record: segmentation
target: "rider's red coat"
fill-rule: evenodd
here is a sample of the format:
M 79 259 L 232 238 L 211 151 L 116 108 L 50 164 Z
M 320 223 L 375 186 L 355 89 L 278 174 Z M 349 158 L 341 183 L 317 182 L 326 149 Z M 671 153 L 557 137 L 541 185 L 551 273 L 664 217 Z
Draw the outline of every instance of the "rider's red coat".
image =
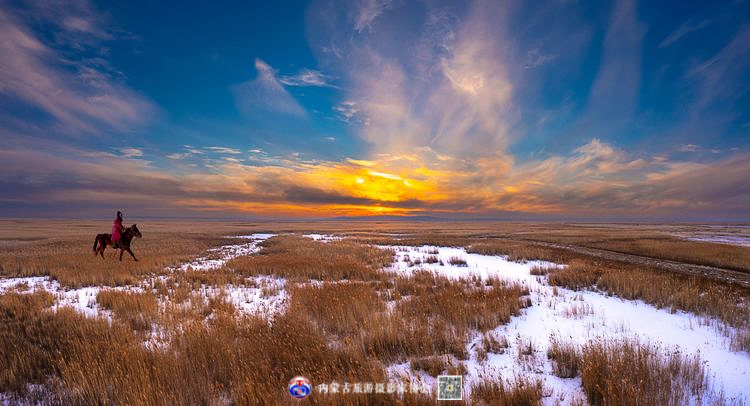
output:
M 122 222 L 122 221 L 119 217 L 115 219 L 112 229 L 112 241 L 115 242 L 119 242 L 121 237 L 121 234 L 124 228 Z

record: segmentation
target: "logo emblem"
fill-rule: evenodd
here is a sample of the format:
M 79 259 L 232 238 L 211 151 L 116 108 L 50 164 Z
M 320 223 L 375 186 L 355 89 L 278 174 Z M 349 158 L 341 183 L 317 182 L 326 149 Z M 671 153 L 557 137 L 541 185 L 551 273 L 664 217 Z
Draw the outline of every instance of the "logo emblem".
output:
M 312 387 L 309 381 L 305 377 L 301 376 L 297 376 L 292 379 L 289 383 L 288 388 L 290 395 L 295 398 L 300 399 L 306 398 L 311 392 Z

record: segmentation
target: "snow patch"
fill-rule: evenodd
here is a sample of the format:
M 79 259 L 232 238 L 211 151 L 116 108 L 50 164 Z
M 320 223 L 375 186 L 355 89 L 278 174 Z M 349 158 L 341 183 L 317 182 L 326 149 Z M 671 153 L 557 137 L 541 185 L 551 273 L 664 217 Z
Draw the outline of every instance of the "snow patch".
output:
M 343 239 L 343 237 L 331 235 L 323 234 L 306 234 L 302 236 L 317 241 L 326 242 L 324 243 L 335 241 L 339 241 Z
M 25 294 L 40 291 L 46 291 L 52 294 L 55 300 L 54 304 L 51 308 L 55 311 L 60 308 L 65 307 L 69 307 L 86 316 L 91 317 L 104 316 L 111 319 L 111 312 L 99 308 L 97 301 L 97 295 L 102 291 L 114 291 L 140 293 L 144 292 L 143 288 L 136 286 L 120 286 L 116 287 L 100 286 L 92 286 L 75 289 L 68 289 L 64 288 L 56 281 L 51 280 L 49 277 L 21 277 L 19 278 L 8 278 L 0 280 L 0 294 L 4 294 L 10 291 Z
M 226 245 L 208 250 L 209 256 L 199 258 L 193 261 L 186 263 L 180 265 L 178 269 L 184 271 L 190 270 L 201 271 L 212 270 L 221 268 L 229 261 L 240 256 L 250 255 L 255 253 L 260 250 L 259 243 L 274 236 L 276 234 L 251 234 L 253 235 L 240 236 L 236 238 L 249 239 L 253 241 L 243 244 Z
M 239 312 L 250 315 L 265 317 L 271 319 L 285 310 L 288 299 L 288 295 L 285 289 L 286 279 L 269 276 L 259 276 L 252 278 L 248 278 L 249 286 L 236 286 L 232 285 L 218 286 L 212 286 L 202 285 L 197 293 L 206 299 L 222 297 L 234 306 Z
M 708 242 L 717 243 L 750 247 L 750 238 L 746 237 L 728 236 L 706 236 L 704 237 L 690 237 L 686 238 L 687 240 L 703 242 Z

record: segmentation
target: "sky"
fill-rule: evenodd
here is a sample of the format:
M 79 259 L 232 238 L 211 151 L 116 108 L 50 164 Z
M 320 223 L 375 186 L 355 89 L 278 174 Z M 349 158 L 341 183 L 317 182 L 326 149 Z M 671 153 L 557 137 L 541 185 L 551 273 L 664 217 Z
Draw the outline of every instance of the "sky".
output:
M 346 216 L 427 216 L 458 219 L 600 218 L 605 219 L 750 219 L 750 1 L 470 1 L 328 0 L 269 2 L 99 2 L 68 0 L 23 2 L 0 0 L 0 217 L 112 217 L 117 209 L 132 217 L 319 218 Z

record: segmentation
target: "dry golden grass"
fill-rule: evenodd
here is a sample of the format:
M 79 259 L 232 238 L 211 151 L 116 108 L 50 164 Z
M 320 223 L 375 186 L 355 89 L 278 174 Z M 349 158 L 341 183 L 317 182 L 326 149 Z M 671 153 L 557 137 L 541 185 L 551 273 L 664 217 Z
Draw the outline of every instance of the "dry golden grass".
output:
M 509 343 L 506 337 L 503 335 L 499 341 L 491 332 L 483 334 L 481 343 L 476 349 L 476 360 L 483 363 L 487 358 L 489 353 L 503 354 L 509 346 Z
M 464 266 L 462 267 L 468 266 L 467 262 L 464 258 L 456 256 L 455 256 L 448 258 L 448 262 L 450 265 L 457 266 Z
M 578 260 L 574 259 L 569 262 L 567 267 L 560 269 L 550 269 L 548 273 L 548 280 L 551 285 L 565 287 L 569 289 L 578 290 L 594 286 L 603 272 L 602 266 L 588 260 Z
M 385 312 L 385 304 L 373 288 L 365 284 L 352 282 L 331 284 L 327 283 L 317 286 L 291 287 L 290 292 L 293 300 L 288 311 L 293 313 L 304 314 L 318 325 L 325 333 L 337 335 L 344 337 L 350 337 L 358 333 L 362 330 L 370 330 L 377 327 L 376 322 L 376 314 Z
M 350 241 L 321 242 L 298 236 L 277 236 L 262 243 L 263 248 L 258 255 L 239 257 L 227 263 L 227 267 L 243 275 L 275 275 L 303 283 L 310 279 L 323 280 L 382 280 L 386 277 L 379 269 L 392 263 L 393 252 Z
M 470 244 L 475 241 L 475 234 L 471 233 L 467 234 L 450 231 L 441 230 L 433 233 L 426 233 L 420 232 L 404 234 L 399 236 L 392 236 L 372 233 L 365 235 L 355 234 L 350 237 L 351 240 L 367 244 L 401 246 L 422 246 L 426 245 L 433 246 L 456 247 L 463 247 Z
M 599 341 L 591 342 L 583 346 L 580 364 L 583 388 L 591 405 L 626 405 L 635 404 L 678 405 L 691 404 L 691 397 L 700 399 L 704 396 L 708 384 L 705 371 L 700 358 L 685 356 L 678 352 L 666 352 L 654 345 L 641 343 L 637 341 L 619 340 L 615 341 Z
M 497 280 L 491 280 L 477 286 L 474 281 L 466 280 L 453 281 L 427 272 L 418 272 L 411 278 L 397 277 L 393 285 L 398 297 L 407 297 L 398 302 L 393 313 L 400 320 L 405 320 L 417 328 L 407 326 L 414 336 L 420 338 L 419 342 L 427 342 L 432 336 L 435 349 L 442 349 L 439 353 L 450 353 L 461 359 L 465 359 L 469 356 L 465 349 L 468 335 L 471 330 L 486 331 L 508 322 L 511 316 L 520 314 L 520 309 L 528 304 L 521 297 L 528 294 L 526 290 L 514 285 L 507 285 Z
M 613 251 L 695 264 L 712 266 L 750 272 L 750 248 L 732 245 L 682 239 L 670 234 L 676 233 L 689 235 L 698 230 L 705 231 L 705 228 L 684 226 L 626 225 L 591 225 L 585 226 L 563 225 L 556 228 L 546 229 L 542 232 L 526 233 L 519 238 L 578 245 L 586 247 L 606 249 Z
M 444 356 L 429 356 L 431 357 L 413 358 L 410 361 L 410 371 L 415 372 L 421 370 L 427 373 L 431 376 L 436 377 L 446 371 L 451 365 L 450 361 Z
M 412 357 L 421 357 L 439 354 L 451 354 L 460 359 L 467 359 L 469 354 L 466 350 L 467 339 L 465 334 L 455 330 L 452 326 L 443 320 L 438 319 L 431 322 L 426 320 L 420 320 L 416 323 L 412 320 L 401 319 L 396 315 L 379 315 L 377 321 L 377 328 L 363 333 L 360 338 L 362 347 L 367 354 L 385 362 L 402 362 Z
M 141 227 L 144 238 L 134 240 L 131 247 L 140 261 L 134 262 L 126 253 L 121 262 L 114 256 L 115 252 L 109 248 L 105 253 L 105 258 L 94 257 L 92 247 L 94 236 L 84 237 L 71 236 L 64 239 L 12 246 L 0 247 L 0 277 L 49 276 L 63 286 L 74 288 L 95 285 L 119 286 L 136 284 L 148 275 L 164 273 L 165 267 L 176 265 L 195 257 L 212 247 L 228 243 L 232 241 L 217 235 L 205 234 L 149 234 L 148 228 Z
M 0 371 L 0 391 L 24 396 L 28 383 L 47 383 L 48 398 L 67 404 L 214 404 L 226 402 L 242 404 L 295 404 L 286 391 L 287 382 L 292 376 L 303 374 L 315 384 L 325 382 L 386 382 L 385 372 L 379 362 L 367 358 L 360 352 L 344 347 L 338 349 L 330 347 L 323 333 L 306 319 L 292 313 L 279 317 L 271 325 L 262 319 L 227 317 L 220 314 L 207 322 L 186 323 L 167 348 L 154 352 L 143 346 L 135 333 L 120 322 L 109 325 L 106 321 L 86 318 L 65 308 L 55 312 L 41 310 L 50 303 L 50 297 L 40 294 L 27 295 L 7 294 L 0 297 L 0 359 L 5 367 Z M 328 398 L 314 392 L 308 400 L 311 404 L 392 404 L 398 400 L 395 395 L 356 395 Z M 426 398 L 411 396 L 402 400 L 407 404 L 425 404 Z
M 432 326 L 425 320 L 406 319 L 399 311 L 387 312 L 383 301 L 370 286 L 360 283 L 339 283 L 313 287 L 292 288 L 290 311 L 302 314 L 329 334 L 333 335 L 331 339 L 355 350 L 385 361 L 406 359 L 410 356 L 423 356 L 448 353 L 465 356 L 465 336 L 456 334 L 446 322 L 439 320 L 437 325 Z
M 746 272 L 750 272 L 750 248 L 732 245 L 681 240 L 674 238 L 647 239 L 643 238 L 634 238 L 632 239 L 623 239 L 586 243 L 585 245 L 597 248 L 601 248 L 619 252 L 702 265 L 712 266 Z
M 385 362 L 391 362 L 450 354 L 460 359 L 467 359 L 469 355 L 466 349 L 468 337 L 472 330 L 485 331 L 508 322 L 511 316 L 519 314 L 522 307 L 527 304 L 520 297 L 529 293 L 525 290 L 493 280 L 477 285 L 476 281 L 464 280 L 455 281 L 426 272 L 417 272 L 414 278 L 397 277 L 390 281 L 324 283 L 318 286 L 308 285 L 290 288 L 291 297 L 290 312 L 303 315 L 327 334 L 332 341 L 361 352 Z M 386 300 L 393 300 L 390 309 L 386 308 Z
M 218 270 L 198 271 L 190 270 L 173 275 L 172 278 L 176 281 L 181 283 L 183 282 L 191 286 L 195 289 L 199 288 L 202 285 L 209 285 L 218 286 L 230 284 L 233 285 L 241 285 L 246 283 L 246 279 L 237 274 L 224 269 L 216 269 Z
M 541 266 L 536 265 L 531 267 L 530 272 L 531 275 L 540 276 L 544 276 L 551 272 L 552 271 L 556 270 L 556 268 Z
M 581 357 L 581 351 L 579 347 L 574 344 L 567 342 L 562 342 L 556 337 L 552 337 L 550 343 L 547 353 L 547 357 L 552 361 L 554 375 L 563 378 L 573 378 L 578 376 L 580 367 Z
M 505 283 L 496 279 L 487 282 L 488 286 L 483 285 L 478 287 L 470 281 L 465 280 L 451 281 L 446 278 L 432 275 L 432 284 L 423 284 L 424 279 L 397 282 L 403 289 L 403 284 L 411 282 L 415 285 L 414 293 L 408 298 L 398 303 L 396 310 L 403 316 L 413 320 L 436 318 L 444 320 L 462 332 L 469 329 L 479 330 L 483 332 L 509 322 L 511 316 L 520 315 L 520 309 L 527 304 L 519 298 L 528 294 L 527 290 L 518 286 Z
M 102 309 L 111 310 L 116 318 L 130 326 L 134 330 L 143 331 L 147 331 L 151 330 L 152 324 L 157 314 L 158 306 L 156 296 L 150 292 L 146 293 L 123 292 L 107 290 L 102 290 L 97 295 L 97 302 Z
M 51 295 L 44 293 L 38 293 L 21 295 L 12 293 L 0 296 L 0 362 L 3 366 L 0 370 L 0 392 L 10 391 L 20 393 L 25 392 L 27 383 L 46 383 L 49 377 L 62 378 L 63 367 L 73 362 L 80 353 L 90 351 L 92 343 L 105 342 L 125 350 L 132 342 L 130 330 L 121 328 L 117 325 L 110 327 L 107 321 L 88 319 L 70 309 L 64 308 L 55 313 L 43 309 L 52 304 Z
M 666 351 L 655 345 L 642 343 L 637 340 L 617 340 L 591 341 L 581 347 L 569 342 L 562 342 L 553 336 L 547 355 L 552 361 L 554 374 L 562 378 L 572 378 L 581 375 L 583 388 L 591 405 L 618 405 L 641 404 L 676 405 L 688 404 L 697 399 L 703 399 L 709 389 L 709 385 L 702 361 L 697 356 L 691 357 L 683 355 L 677 351 Z
M 567 263 L 570 259 L 578 257 L 578 255 L 567 250 L 545 247 L 524 241 L 510 240 L 487 239 L 472 244 L 466 247 L 467 252 L 485 255 L 502 255 L 507 256 L 510 261 L 520 262 L 534 260 L 543 260 L 558 263 Z
M 471 388 L 471 404 L 482 405 L 511 406 L 526 406 L 541 405 L 543 396 L 543 386 L 541 381 L 523 376 L 518 376 L 514 380 L 506 381 L 495 379 L 483 379 L 474 383 Z

